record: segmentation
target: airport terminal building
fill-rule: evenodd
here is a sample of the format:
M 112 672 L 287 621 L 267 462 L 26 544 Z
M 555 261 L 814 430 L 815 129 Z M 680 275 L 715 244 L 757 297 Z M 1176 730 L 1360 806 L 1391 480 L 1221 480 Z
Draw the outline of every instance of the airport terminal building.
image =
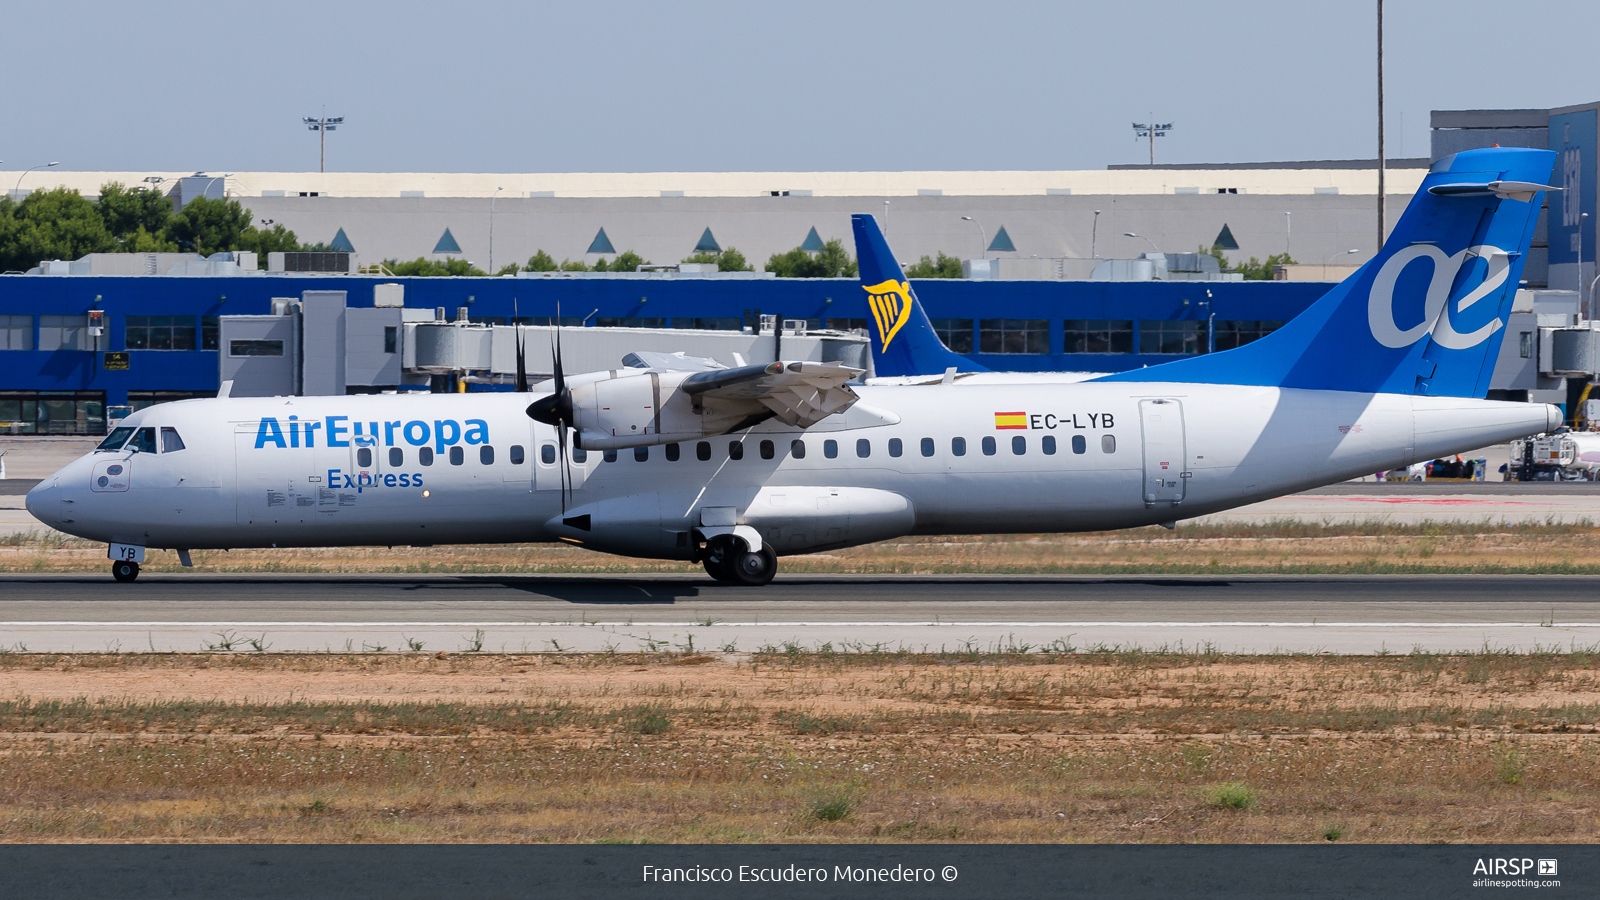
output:
M 65 185 L 92 197 L 107 182 L 160 185 L 179 205 L 198 196 L 237 198 L 253 214 L 336 250 L 261 261 L 248 258 L 43 261 L 35 274 L 0 274 L 0 427 L 23 432 L 97 433 L 105 428 L 106 409 L 212 394 L 247 354 L 271 353 L 272 344 L 233 344 L 228 331 L 247 317 L 293 316 L 309 296 L 394 323 L 348 326 L 337 346 L 364 375 L 344 381 L 344 390 L 440 389 L 440 365 L 426 365 L 406 336 L 430 321 L 463 328 L 549 323 L 559 309 L 565 326 L 639 328 L 640 349 L 671 349 L 659 329 L 759 333 L 840 332 L 864 326 L 867 306 L 854 279 L 786 279 L 694 269 L 619 274 L 537 273 L 495 278 L 396 278 L 370 266 L 385 259 L 463 257 L 486 269 L 523 261 L 540 249 L 559 259 L 594 260 L 626 249 L 668 267 L 702 249 L 736 247 L 759 268 L 769 255 L 850 235 L 850 214 L 874 213 L 903 263 L 942 253 L 967 260 L 967 278 L 919 280 L 917 291 L 950 348 L 996 370 L 1117 372 L 1249 342 L 1298 314 L 1376 249 L 1376 161 L 1137 167 L 1075 172 L 489 174 L 32 172 L 21 192 Z M 1504 396 L 1560 402 L 1591 373 L 1555 355 L 1555 330 L 1586 324 L 1594 268 L 1597 104 L 1553 110 L 1436 111 L 1432 157 L 1489 145 L 1547 147 L 1561 153 L 1553 194 L 1525 266 L 1526 295 L 1504 345 L 1494 388 Z M 1179 261 L 1217 244 L 1234 260 L 1288 252 L 1306 267 L 1286 280 L 1240 282 Z M 1392 160 L 1386 172 L 1391 225 L 1421 181 L 1430 159 Z M 498 388 L 499 363 L 461 360 L 448 384 L 478 389 Z M 297 332 L 279 352 L 308 354 L 317 342 Z

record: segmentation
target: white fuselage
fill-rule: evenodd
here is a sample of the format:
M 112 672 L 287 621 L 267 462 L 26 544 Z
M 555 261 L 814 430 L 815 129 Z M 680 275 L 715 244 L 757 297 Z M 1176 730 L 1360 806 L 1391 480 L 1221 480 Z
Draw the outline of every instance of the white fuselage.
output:
M 860 404 L 803 432 L 774 422 L 700 442 L 599 453 L 571 466 L 572 491 L 563 493 L 554 429 L 527 418 L 528 394 L 496 393 L 195 400 L 154 406 L 127 417 L 122 426 L 174 428 L 185 447 L 174 452 L 96 451 L 62 469 L 29 493 L 27 508 L 47 525 L 89 539 L 144 547 L 213 548 L 567 541 L 641 557 L 692 559 L 704 525 L 734 523 L 753 528 L 780 554 L 800 553 L 905 535 L 1100 530 L 1169 522 L 1548 430 L 1561 420 L 1555 407 L 1465 399 L 1215 385 L 1118 383 L 860 386 Z

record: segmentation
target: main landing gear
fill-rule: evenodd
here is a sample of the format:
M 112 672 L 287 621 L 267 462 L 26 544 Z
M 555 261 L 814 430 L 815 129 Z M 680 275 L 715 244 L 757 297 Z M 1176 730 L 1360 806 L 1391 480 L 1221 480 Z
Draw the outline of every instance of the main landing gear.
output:
M 112 573 L 115 580 L 120 583 L 132 583 L 138 576 L 141 567 L 136 561 L 118 560 L 112 563 Z
M 730 535 L 721 535 L 709 542 L 703 561 L 706 571 L 715 579 L 721 582 L 750 586 L 761 586 L 769 583 L 777 573 L 777 556 L 770 546 L 764 544 L 758 551 L 749 551 L 745 542 Z

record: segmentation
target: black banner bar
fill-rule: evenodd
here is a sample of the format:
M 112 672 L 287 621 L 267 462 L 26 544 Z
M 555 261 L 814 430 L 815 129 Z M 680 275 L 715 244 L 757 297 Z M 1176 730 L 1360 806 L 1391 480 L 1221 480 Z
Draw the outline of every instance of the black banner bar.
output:
M 1433 898 L 1555 892 L 1553 896 L 1595 896 L 1600 849 L 1592 846 L 1310 845 L 1281 846 L 977 845 L 373 845 L 349 846 L 267 845 L 0 845 L 6 895 L 33 900 L 139 898 L 431 898 L 551 898 L 807 898 L 978 900 L 993 898 L 1203 898 L 1358 897 Z

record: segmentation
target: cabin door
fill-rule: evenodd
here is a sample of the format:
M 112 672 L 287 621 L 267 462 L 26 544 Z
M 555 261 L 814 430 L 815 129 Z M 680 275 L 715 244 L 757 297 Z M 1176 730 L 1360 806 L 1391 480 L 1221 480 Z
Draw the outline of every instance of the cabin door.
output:
M 1190 476 L 1187 466 L 1183 413 L 1181 401 L 1169 399 L 1148 399 L 1140 401 L 1143 461 L 1143 498 L 1147 508 L 1166 502 L 1176 507 L 1184 499 L 1187 480 Z

